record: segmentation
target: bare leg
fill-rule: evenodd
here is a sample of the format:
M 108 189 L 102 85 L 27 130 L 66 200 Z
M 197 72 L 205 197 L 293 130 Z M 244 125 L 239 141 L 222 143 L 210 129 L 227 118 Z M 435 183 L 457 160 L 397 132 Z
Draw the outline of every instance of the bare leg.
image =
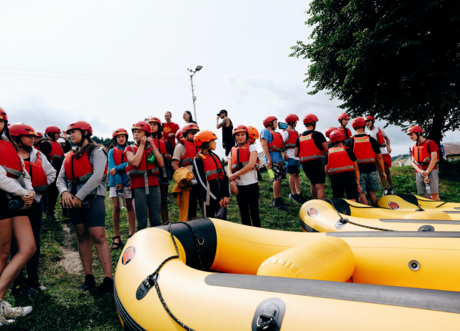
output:
M 300 175 L 299 174 L 295 174 L 295 190 L 296 194 L 301 194 L 300 177 Z
M 365 194 L 365 192 L 361 192 L 359 199 L 359 202 L 362 204 L 367 205 L 369 204 L 367 198 Z
M 114 232 L 114 237 L 116 236 L 120 236 L 120 230 L 119 232 L 120 224 L 120 205 L 116 196 L 112 198 L 113 204 L 113 212 L 112 216 Z M 114 239 L 114 241 L 120 243 L 120 239 Z
M 295 174 L 289 174 L 289 182 L 292 196 L 293 195 L 297 194 L 296 193 L 296 179 Z
M 128 212 L 129 231 L 129 235 L 133 235 L 135 231 L 135 215 L 133 203 L 133 199 L 126 199 L 126 208 Z
M 105 227 L 92 227 L 88 229 L 91 238 L 95 246 L 97 255 L 99 259 L 103 270 L 106 277 L 113 278 L 112 274 L 111 261 L 110 252 L 108 244 L 105 235 Z
M 1 281 L 1 276 L 6 265 L 10 254 L 11 243 L 12 237 L 12 218 L 0 220 L 0 230 L 1 228 L 0 235 L 0 283 Z M 0 297 L 1 300 L 4 297 Z
M 275 180 L 273 183 L 273 190 L 274 198 L 276 199 L 280 197 L 281 197 L 281 181 L 279 180 Z
M 160 185 L 161 201 L 161 210 L 160 215 L 161 213 L 161 219 L 163 224 L 167 224 L 169 220 L 168 210 L 167 199 L 169 186 L 167 185 Z
M 385 172 L 387 176 L 387 180 L 391 188 L 392 186 L 393 188 L 393 183 L 391 171 L 391 168 L 387 168 L 386 170 L 385 168 Z
M 380 171 L 379 174 L 379 178 L 382 185 L 385 190 L 387 187 L 386 181 L 383 177 L 383 176 L 380 175 Z
M 0 298 L 4 297 L 6 292 L 28 261 L 34 254 L 36 250 L 35 242 L 30 222 L 27 216 L 19 216 L 12 219 L 12 232 L 18 246 L 18 252 L 4 269 L 0 278 Z M 8 228 L 6 232 L 10 232 Z
M 317 189 L 316 184 L 311 184 L 310 188 L 312 197 L 313 199 L 317 199 Z
M 376 191 L 369 191 L 368 194 L 371 206 L 372 206 L 376 207 L 377 205 L 377 198 Z
M 78 246 L 80 257 L 84 271 L 86 275 L 92 274 L 92 253 L 90 236 L 87 228 L 85 224 L 79 224 L 75 225 L 75 229 L 78 241 Z
M 316 188 L 317 198 L 320 199 L 324 199 L 326 198 L 325 193 L 325 184 L 316 184 Z

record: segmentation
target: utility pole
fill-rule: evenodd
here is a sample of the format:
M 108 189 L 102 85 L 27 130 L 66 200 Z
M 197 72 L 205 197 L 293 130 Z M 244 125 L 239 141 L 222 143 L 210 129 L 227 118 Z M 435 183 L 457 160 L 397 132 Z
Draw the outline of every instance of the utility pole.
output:
M 193 74 L 190 75 L 191 83 L 192 96 L 194 111 L 194 118 L 196 122 L 197 120 L 196 111 L 195 100 L 196 102 L 196 97 L 194 94 L 193 77 L 196 73 L 196 72 L 200 71 L 203 67 L 204 66 L 197 66 L 195 70 L 194 70 L 187 68 L 187 70 Z

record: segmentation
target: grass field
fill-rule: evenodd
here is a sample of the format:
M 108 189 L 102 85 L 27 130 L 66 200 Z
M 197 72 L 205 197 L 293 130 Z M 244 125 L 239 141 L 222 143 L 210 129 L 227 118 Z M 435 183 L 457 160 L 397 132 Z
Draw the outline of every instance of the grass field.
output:
M 71 224 L 59 223 L 55 224 L 45 221 L 42 231 L 42 246 L 40 275 L 42 284 L 48 287 L 47 291 L 29 298 L 14 296 L 8 293 L 5 299 L 14 305 L 33 305 L 34 311 L 29 316 L 17 320 L 14 326 L 1 327 L 6 330 L 122 330 L 112 295 L 93 296 L 89 293 L 80 291 L 79 287 L 83 281 L 84 273 L 81 271 L 76 274 L 67 272 L 62 264 L 67 259 L 71 258 L 75 260 L 77 248 L 76 239 Z M 287 180 L 283 181 L 282 189 L 284 201 L 290 209 L 285 213 L 272 207 L 273 198 L 270 190 L 271 184 L 268 180 L 267 173 L 263 173 L 264 181 L 260 183 L 260 210 L 262 222 L 262 227 L 286 231 L 301 231 L 298 222 L 298 213 L 300 206 L 287 198 L 290 192 Z M 460 162 L 446 164 L 440 171 L 441 184 L 440 191 L 441 198 L 445 201 L 460 201 Z M 393 168 L 393 176 L 396 193 L 416 193 L 415 176 L 412 167 Z M 111 200 L 107 198 L 106 203 L 107 208 L 106 225 L 107 238 L 110 244 L 113 235 L 112 218 L 112 205 Z M 234 196 L 229 206 L 228 221 L 239 223 L 239 212 Z M 171 221 L 178 221 L 178 209 L 172 194 L 168 199 Z M 122 210 L 121 234 L 124 242 L 127 238 L 128 230 L 126 210 Z M 94 274 L 98 284 L 103 280 L 103 274 L 94 252 Z M 301 180 L 304 198 L 309 196 L 309 180 L 301 173 Z M 112 251 L 112 264 L 114 273 L 121 250 Z M 331 190 L 327 187 L 326 196 L 331 197 Z M 152 266 L 152 270 L 157 266 Z M 70 228 L 70 237 L 68 233 Z

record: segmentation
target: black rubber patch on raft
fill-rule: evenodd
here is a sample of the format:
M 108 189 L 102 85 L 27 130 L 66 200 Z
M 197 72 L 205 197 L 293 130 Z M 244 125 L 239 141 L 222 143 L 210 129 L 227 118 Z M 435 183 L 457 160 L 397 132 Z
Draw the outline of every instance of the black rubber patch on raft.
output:
M 407 231 L 400 231 L 370 232 L 361 232 L 332 232 L 326 233 L 327 236 L 342 237 L 384 237 L 382 238 L 391 237 L 407 237 L 430 238 L 460 238 L 460 232 L 429 232 Z
M 379 219 L 379 221 L 387 223 L 416 223 L 435 224 L 445 224 L 460 225 L 460 221 L 442 220 L 424 220 L 416 219 L 418 220 L 410 219 Z
M 302 228 L 307 232 L 319 232 L 308 225 L 302 220 L 300 216 L 299 217 L 299 223 Z
M 125 331 L 146 331 L 146 329 L 145 329 L 138 324 L 129 314 L 124 307 L 119 298 L 117 292 L 116 287 L 114 281 L 114 297 L 118 313 L 123 321 Z
M 214 262 L 217 246 L 217 238 L 215 226 L 209 218 L 203 218 L 187 222 L 194 230 L 197 236 L 199 249 L 204 269 L 204 270 L 208 271 Z M 186 265 L 195 269 L 202 270 L 200 261 L 196 253 L 195 241 L 191 231 L 187 226 L 180 223 L 176 223 L 171 226 L 173 235 L 181 242 L 186 254 Z M 168 232 L 168 225 L 156 227 Z
M 205 277 L 206 285 L 243 289 L 263 291 L 273 293 L 281 293 L 297 295 L 360 302 L 405 307 L 437 311 L 455 313 L 460 314 L 460 294 L 456 292 L 389 286 L 349 283 L 277 277 L 231 274 L 212 274 Z

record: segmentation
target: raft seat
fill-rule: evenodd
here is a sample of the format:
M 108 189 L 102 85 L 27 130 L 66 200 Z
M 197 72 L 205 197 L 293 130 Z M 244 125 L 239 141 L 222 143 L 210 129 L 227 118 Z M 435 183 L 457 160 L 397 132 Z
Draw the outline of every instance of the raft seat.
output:
M 272 256 L 264 261 L 260 266 L 256 275 L 265 276 L 283 277 L 294 278 L 344 282 L 350 279 L 354 271 L 355 265 L 354 256 L 351 248 L 344 240 L 334 237 L 323 237 L 291 248 Z

